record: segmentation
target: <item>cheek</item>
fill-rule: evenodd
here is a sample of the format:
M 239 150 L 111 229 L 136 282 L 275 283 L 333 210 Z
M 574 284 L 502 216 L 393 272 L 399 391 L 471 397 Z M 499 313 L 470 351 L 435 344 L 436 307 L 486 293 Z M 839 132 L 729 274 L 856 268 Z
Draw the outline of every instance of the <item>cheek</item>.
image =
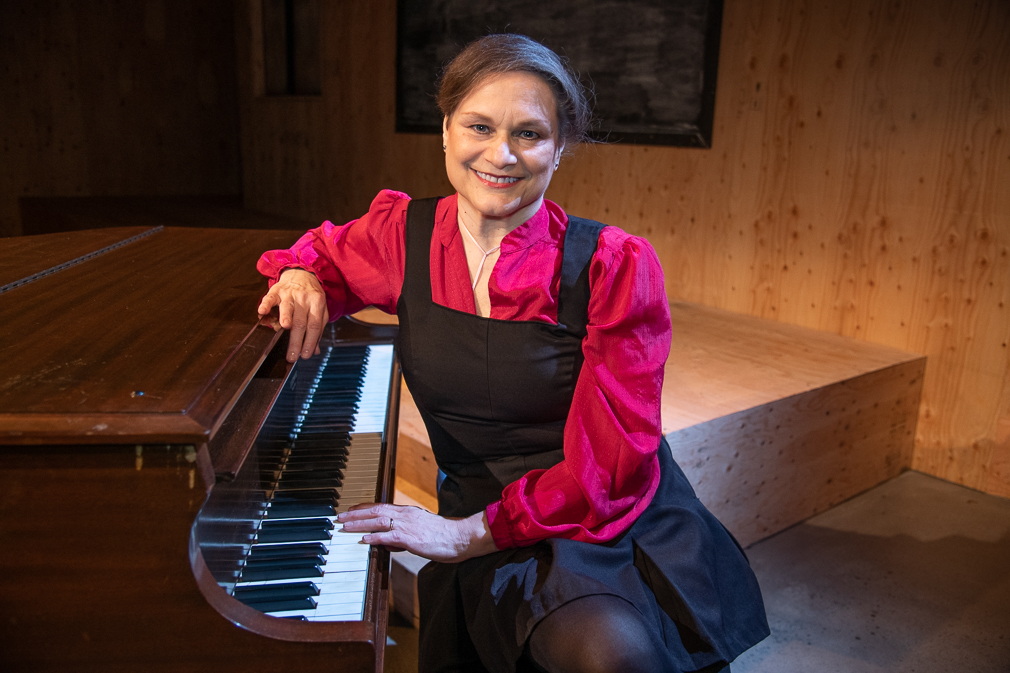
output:
M 556 158 L 556 153 L 553 146 L 540 148 L 534 153 L 527 156 L 527 165 L 530 172 L 547 177 L 551 174 Z

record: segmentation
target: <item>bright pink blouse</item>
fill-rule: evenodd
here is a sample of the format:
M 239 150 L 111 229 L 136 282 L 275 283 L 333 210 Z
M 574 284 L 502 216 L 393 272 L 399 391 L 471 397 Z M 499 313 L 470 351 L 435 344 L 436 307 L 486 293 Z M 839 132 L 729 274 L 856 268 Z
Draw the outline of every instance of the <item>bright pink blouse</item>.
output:
M 583 343 L 584 360 L 564 434 L 564 461 L 547 470 L 534 470 L 504 488 L 502 498 L 485 509 L 493 538 L 499 549 L 527 545 L 552 536 L 591 542 L 609 541 L 628 528 L 653 499 L 660 477 L 656 454 L 661 433 L 660 404 L 664 365 L 670 349 L 671 323 L 662 270 L 652 245 L 615 227 L 605 227 L 590 265 L 590 296 L 587 335 Z M 260 258 L 257 269 L 274 282 L 285 268 L 302 267 L 314 272 L 326 290 L 330 317 L 354 313 L 369 305 L 394 314 L 404 276 L 407 195 L 387 190 L 378 193 L 365 216 L 339 227 L 327 222 L 305 234 L 290 250 L 269 251 Z M 546 200 L 534 217 L 505 236 L 489 281 L 491 319 L 556 321 L 562 249 L 568 217 L 558 205 Z M 455 194 L 439 201 L 430 255 L 432 300 L 444 307 L 477 314 L 462 239 L 457 223 L 457 200 Z

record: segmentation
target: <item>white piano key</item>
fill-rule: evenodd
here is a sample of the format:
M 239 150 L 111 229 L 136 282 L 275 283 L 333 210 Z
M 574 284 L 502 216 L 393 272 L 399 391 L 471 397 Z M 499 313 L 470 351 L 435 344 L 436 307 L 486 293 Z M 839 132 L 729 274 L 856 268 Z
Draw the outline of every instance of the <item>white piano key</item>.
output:
M 393 345 L 373 345 L 368 347 L 368 360 L 366 365 L 361 388 L 361 398 L 367 400 L 378 400 L 388 396 L 388 392 L 393 362 Z M 385 402 L 381 406 L 368 404 L 360 405 L 355 416 L 351 432 L 383 432 L 385 428 L 386 415 Z
M 350 426 L 350 437 L 339 495 L 338 513 L 356 504 L 374 501 L 387 414 L 388 393 L 393 363 L 393 347 L 389 345 L 373 345 L 368 347 L 358 392 L 358 402 Z M 320 541 L 326 547 L 325 564 L 320 566 L 324 576 L 304 579 L 266 580 L 238 583 L 242 587 L 263 586 L 300 581 L 312 581 L 320 590 L 315 610 L 289 611 L 267 614 L 280 617 L 302 616 L 314 621 L 342 621 L 362 619 L 370 547 L 362 543 L 363 534 L 344 531 L 334 517 L 329 517 L 335 527 L 330 540 Z M 310 394 L 301 408 L 291 436 L 295 438 L 303 425 L 307 429 L 326 421 L 325 392 L 320 393 L 318 410 L 313 407 L 313 398 L 323 379 L 327 363 L 337 349 L 333 348 L 325 357 L 312 385 Z M 319 517 L 296 517 L 278 521 Z

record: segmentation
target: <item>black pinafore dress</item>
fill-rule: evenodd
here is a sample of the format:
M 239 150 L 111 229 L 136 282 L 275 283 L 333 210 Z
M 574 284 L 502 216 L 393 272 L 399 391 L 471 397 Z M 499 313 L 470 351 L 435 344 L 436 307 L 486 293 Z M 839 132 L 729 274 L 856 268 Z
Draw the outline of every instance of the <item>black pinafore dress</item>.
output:
M 662 437 L 656 437 L 662 480 L 651 504 L 627 531 L 606 543 L 597 544 L 554 538 L 453 564 L 429 562 L 417 577 L 421 616 L 419 671 L 514 672 L 529 636 L 538 621 L 563 604 L 589 595 L 614 594 L 635 605 L 668 648 L 671 671 L 694 671 L 728 662 L 769 633 L 760 592 L 741 548 L 697 498 Z M 430 252 L 437 199 L 411 201 L 407 212 L 405 277 L 397 307 L 399 322 L 398 348 L 406 381 L 426 425 L 437 464 L 445 476 L 438 490 L 440 516 L 468 517 L 500 498 L 503 487 L 532 470 L 549 468 L 563 459 L 563 432 L 581 365 L 589 302 L 588 268 L 603 224 L 570 216 L 564 239 L 557 325 L 534 321 L 508 321 L 485 318 L 436 305 L 431 299 Z

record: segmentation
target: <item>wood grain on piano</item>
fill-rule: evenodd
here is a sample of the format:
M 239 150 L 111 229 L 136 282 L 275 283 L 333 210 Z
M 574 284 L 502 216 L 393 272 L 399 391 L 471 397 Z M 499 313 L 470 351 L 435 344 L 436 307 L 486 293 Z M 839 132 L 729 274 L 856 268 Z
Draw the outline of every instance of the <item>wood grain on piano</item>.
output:
M 215 482 L 234 474 L 244 457 L 243 441 L 288 371 L 281 354 L 269 355 L 286 341 L 278 331 L 258 325 L 254 309 L 267 284 L 254 269 L 262 250 L 290 246 L 298 232 L 166 228 L 92 259 L 0 294 L 0 534 L 0 669 L 7 671 L 323 671 L 372 671 L 382 668 L 388 576 L 376 572 L 365 613 L 370 622 L 305 624 L 240 613 L 245 607 L 228 597 L 207 572 L 191 538 L 194 520 Z M 134 227 L 10 239 L 0 241 L 0 285 L 36 273 L 144 232 Z M 383 497 L 392 498 L 392 463 L 386 459 Z M 374 565 L 388 564 L 388 555 L 374 554 Z M 246 625 L 242 629 L 227 621 L 218 610 Z
M 293 232 L 272 232 L 169 228 L 165 230 L 0 295 L 0 320 L 5 333 L 0 345 L 4 370 L 0 378 L 0 443 L 82 443 L 159 441 L 196 444 L 209 439 L 280 334 L 256 323 L 255 304 L 266 284 L 254 269 L 257 257 L 265 249 L 290 245 L 298 236 Z M 0 250 L 0 268 L 15 265 L 38 246 L 33 237 L 5 239 Z M 104 236 L 117 231 L 125 239 L 136 231 L 112 229 L 100 232 Z M 67 250 L 59 257 L 79 256 Z M 74 232 L 92 237 L 99 232 Z

